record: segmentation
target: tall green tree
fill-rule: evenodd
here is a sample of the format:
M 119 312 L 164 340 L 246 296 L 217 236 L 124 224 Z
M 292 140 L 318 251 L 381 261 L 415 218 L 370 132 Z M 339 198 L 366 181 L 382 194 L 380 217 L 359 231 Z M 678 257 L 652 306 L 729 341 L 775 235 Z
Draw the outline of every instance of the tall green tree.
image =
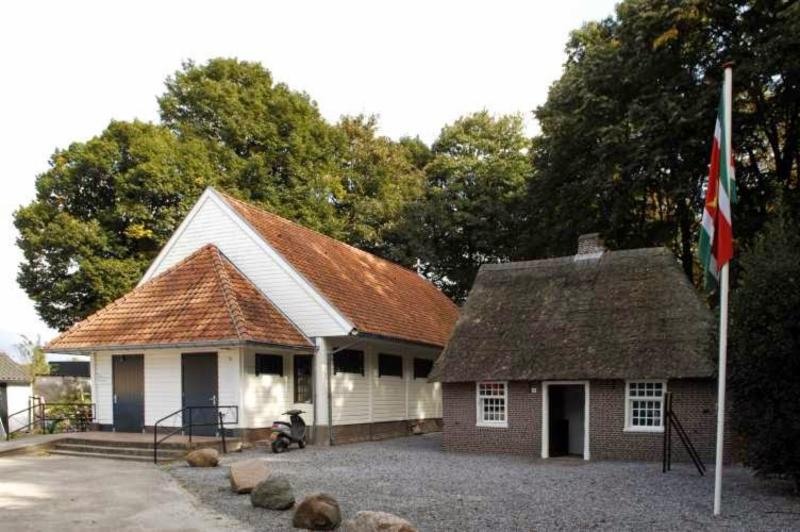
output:
M 461 118 L 443 129 L 432 147 L 432 158 L 425 168 L 427 182 L 426 193 L 422 201 L 412 204 L 407 219 L 409 240 L 416 244 L 421 270 L 455 300 L 462 300 L 466 295 L 481 264 L 506 260 L 518 256 L 518 235 L 521 224 L 521 201 L 524 196 L 526 180 L 531 170 L 527 152 L 530 140 L 525 136 L 522 118 L 516 115 L 494 117 L 485 110 Z
M 337 183 L 337 156 L 342 143 L 341 132 L 323 119 L 316 104 L 307 94 L 295 91 L 281 83 L 275 83 L 270 72 L 258 63 L 221 58 L 216 58 L 201 66 L 189 61 L 166 82 L 166 91 L 159 99 L 162 120 L 165 126 L 182 138 L 203 140 L 222 172 L 231 177 L 232 191 L 246 199 L 263 205 L 271 211 L 331 235 L 341 236 L 343 229 L 330 198 Z
M 19 266 L 18 283 L 34 302 L 40 317 L 51 327 L 63 329 L 125 293 L 133 286 L 206 185 L 217 183 L 220 178 L 203 145 L 193 140 L 179 140 L 168 130 L 160 126 L 138 122 L 113 122 L 100 135 L 86 142 L 74 143 L 64 150 L 57 150 L 50 159 L 50 168 L 36 178 L 36 200 L 16 211 L 14 223 L 19 232 L 18 245 L 23 250 L 24 262 Z
M 100 135 L 85 142 L 78 142 L 52 154 L 49 169 L 36 178 L 37 198 L 14 214 L 24 258 L 17 281 L 35 303 L 39 315 L 50 326 L 63 330 L 131 289 L 205 187 L 211 185 L 261 205 L 271 211 L 332 236 L 411 266 L 415 261 L 398 228 L 408 203 L 420 198 L 424 184 L 421 167 L 428 156 L 427 146 L 411 138 L 396 143 L 378 134 L 375 118 L 349 117 L 334 125 L 325 122 L 311 98 L 273 81 L 270 73 L 259 64 L 216 58 L 203 65 L 189 63 L 167 80 L 165 93 L 159 98 L 163 124 L 112 122 Z
M 32 383 L 38 375 L 50 375 L 50 368 L 42 345 L 41 338 L 37 337 L 35 341 L 25 335 L 21 335 L 22 341 L 15 346 L 22 360 L 22 365 L 25 369 Z
M 800 393 L 800 289 L 800 225 L 783 210 L 766 224 L 763 234 L 741 258 L 740 286 L 733 292 L 730 330 L 731 372 L 729 382 L 736 429 L 743 437 L 744 461 L 760 473 L 787 475 L 794 481 L 796 488 L 800 492 Z
M 734 133 L 741 197 L 734 219 L 738 237 L 746 243 L 762 224 L 775 190 L 796 188 L 800 89 L 797 55 L 788 51 L 800 45 L 797 29 L 800 13 L 797 3 L 733 1 L 708 3 L 697 0 L 629 0 L 619 4 L 614 17 L 588 24 L 573 33 L 567 47 L 568 58 L 562 77 L 551 88 L 547 102 L 535 111 L 543 131 L 534 143 L 533 157 L 536 173 L 529 190 L 529 209 L 533 218 L 527 240 L 530 256 L 571 253 L 578 233 L 599 229 L 614 247 L 670 245 L 691 277 L 695 272 L 693 255 L 715 114 L 721 87 L 722 62 L 735 60 Z
M 404 240 L 402 228 L 407 207 L 421 198 L 424 190 L 424 174 L 420 166 L 427 156 L 427 147 L 418 140 L 407 139 L 397 142 L 377 133 L 377 118 L 373 116 L 342 117 L 337 126 L 343 137 L 338 159 L 337 179 L 332 192 L 332 201 L 336 208 L 336 214 L 343 225 L 341 238 L 360 248 L 409 266 L 416 262 L 411 249 Z

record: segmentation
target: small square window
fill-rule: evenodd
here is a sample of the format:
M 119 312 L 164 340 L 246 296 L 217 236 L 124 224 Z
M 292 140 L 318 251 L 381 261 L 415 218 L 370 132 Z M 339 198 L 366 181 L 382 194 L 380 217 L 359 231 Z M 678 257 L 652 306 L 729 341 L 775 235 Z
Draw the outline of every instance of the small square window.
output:
M 255 373 L 257 376 L 262 375 L 274 375 L 283 376 L 283 356 L 279 355 L 265 354 L 255 354 Z
M 403 378 L 403 358 L 400 356 L 380 353 L 378 357 L 379 377 L 390 376 Z
M 433 369 L 434 361 L 429 359 L 414 358 L 414 379 L 427 379 Z
M 364 375 L 364 352 L 359 350 L 345 349 L 334 353 L 333 358 L 334 374 L 345 373 Z

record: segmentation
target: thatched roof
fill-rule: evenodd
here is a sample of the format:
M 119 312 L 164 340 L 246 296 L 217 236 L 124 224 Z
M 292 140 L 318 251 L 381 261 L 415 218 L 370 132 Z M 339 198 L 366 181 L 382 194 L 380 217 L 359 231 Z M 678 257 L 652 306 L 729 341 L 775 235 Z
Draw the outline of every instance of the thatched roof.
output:
M 444 382 L 462 382 L 488 380 L 673 378 L 708 377 L 713 374 L 713 317 L 668 250 L 659 247 L 601 253 L 599 257 L 577 260 L 573 256 L 553 259 L 482 266 L 449 343 L 437 363 L 433 376 Z

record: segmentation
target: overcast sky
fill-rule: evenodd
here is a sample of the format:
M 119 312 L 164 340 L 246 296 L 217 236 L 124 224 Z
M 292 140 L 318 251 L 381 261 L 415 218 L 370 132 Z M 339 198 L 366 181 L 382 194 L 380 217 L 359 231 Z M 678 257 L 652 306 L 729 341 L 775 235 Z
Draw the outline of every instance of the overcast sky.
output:
M 156 96 L 162 92 L 163 81 L 188 58 L 200 63 L 216 55 L 258 61 L 273 72 L 274 78 L 313 96 L 325 117 L 334 122 L 343 114 L 379 114 L 382 133 L 389 136 L 418 135 L 427 143 L 434 139 L 443 125 L 464 114 L 485 108 L 494 113 L 524 113 L 530 133 L 537 131 L 530 111 L 545 100 L 548 87 L 560 75 L 568 33 L 586 21 L 610 16 L 615 2 L 608 0 L 561 0 L 557 2 L 453 2 L 435 1 L 325 2 L 151 1 L 121 2 L 34 1 L 0 3 L 0 175 L 3 187 L 0 210 L 0 350 L 9 350 L 21 333 L 46 340 L 56 334 L 39 320 L 32 303 L 14 280 L 20 258 L 11 216 L 16 207 L 33 200 L 35 176 L 47 169 L 47 160 L 55 149 L 99 134 L 111 119 L 157 121 Z

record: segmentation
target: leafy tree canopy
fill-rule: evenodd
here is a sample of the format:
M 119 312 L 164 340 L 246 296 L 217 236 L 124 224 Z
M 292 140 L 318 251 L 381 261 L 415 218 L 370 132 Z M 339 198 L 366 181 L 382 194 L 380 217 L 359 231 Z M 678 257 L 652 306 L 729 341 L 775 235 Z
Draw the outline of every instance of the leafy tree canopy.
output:
M 532 220 L 528 242 L 530 256 L 571 253 L 578 234 L 598 229 L 614 247 L 670 245 L 690 276 L 694 273 L 692 252 L 696 237 L 713 125 L 721 87 L 722 63 L 735 60 L 734 135 L 741 195 L 734 222 L 737 236 L 746 242 L 761 225 L 775 189 L 796 189 L 798 157 L 798 102 L 800 98 L 800 61 L 789 49 L 799 47 L 800 6 L 796 3 L 735 1 L 718 3 L 696 1 L 632 0 L 618 4 L 616 17 L 588 24 L 573 33 L 567 47 L 568 58 L 562 78 L 552 86 L 547 102 L 535 111 L 543 131 L 534 144 L 533 156 L 536 174 L 530 185 L 529 204 Z
M 102 134 L 84 143 L 74 143 L 64 150 L 57 150 L 50 159 L 50 168 L 36 179 L 36 200 L 15 212 L 15 224 L 20 234 L 18 243 L 24 254 L 18 277 L 19 284 L 35 302 L 38 313 L 49 326 L 63 329 L 126 292 L 133 286 L 205 186 L 216 183 L 220 177 L 202 145 L 192 140 L 180 141 L 164 127 L 138 122 L 112 122 Z
M 64 329 L 131 289 L 205 187 L 212 185 L 309 227 L 411 266 L 415 262 L 398 236 L 398 221 L 404 214 L 405 204 L 420 197 L 424 182 L 421 169 L 428 147 L 413 138 L 397 143 L 378 135 L 375 117 L 344 117 L 338 125 L 325 122 L 311 98 L 273 81 L 270 73 L 259 64 L 216 58 L 201 66 L 189 63 L 167 80 L 165 92 L 159 99 L 163 124 L 113 122 L 97 137 L 54 152 L 48 170 L 36 178 L 37 199 L 15 212 L 15 224 L 20 234 L 18 243 L 24 254 L 17 281 L 35 303 L 39 316 L 53 328 Z
M 41 342 L 41 338 L 37 337 L 35 341 L 24 335 L 21 335 L 22 341 L 15 346 L 22 360 L 22 365 L 27 373 L 32 383 L 38 375 L 50 375 L 50 368 Z
M 519 230 L 521 226 L 520 207 L 530 169 L 530 162 L 527 152 L 529 141 L 525 135 L 522 118 L 517 115 L 494 117 L 484 110 L 461 118 L 452 124 L 444 127 L 432 148 L 432 158 L 425 168 L 427 183 L 425 197 L 408 216 L 408 240 L 415 243 L 422 270 L 456 300 L 464 299 L 481 264 L 506 260 L 517 256 Z

